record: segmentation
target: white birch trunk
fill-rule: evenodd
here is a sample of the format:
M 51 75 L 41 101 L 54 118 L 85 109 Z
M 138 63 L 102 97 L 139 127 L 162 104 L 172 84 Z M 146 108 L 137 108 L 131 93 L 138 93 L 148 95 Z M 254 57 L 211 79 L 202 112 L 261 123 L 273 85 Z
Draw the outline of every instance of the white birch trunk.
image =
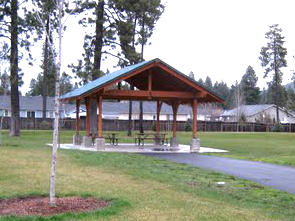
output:
M 58 35 L 59 43 L 58 58 L 58 62 L 56 68 L 56 83 L 55 102 L 55 106 L 54 125 L 53 138 L 52 159 L 51 166 L 50 187 L 50 204 L 51 206 L 55 206 L 55 187 L 56 173 L 57 155 L 57 151 L 59 120 L 59 110 L 60 104 L 59 106 L 60 86 L 60 81 L 61 63 L 62 41 L 62 32 L 63 28 L 62 21 L 62 14 L 64 2 L 64 0 L 58 0 L 57 4 L 59 16 L 58 25 L 59 23 Z

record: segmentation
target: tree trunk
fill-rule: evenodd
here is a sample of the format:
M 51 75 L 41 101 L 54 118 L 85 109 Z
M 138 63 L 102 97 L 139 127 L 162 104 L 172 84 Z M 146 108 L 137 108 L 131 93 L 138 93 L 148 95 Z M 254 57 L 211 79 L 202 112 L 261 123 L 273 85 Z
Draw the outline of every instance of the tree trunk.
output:
M 139 112 L 140 110 L 139 117 L 139 129 L 140 133 L 144 133 L 143 124 L 143 101 L 140 101 L 139 104 Z
M 10 136 L 19 136 L 20 134 L 20 125 L 19 104 L 19 100 L 18 79 L 18 1 L 16 0 L 12 0 L 11 3 L 11 45 L 10 66 L 11 75 L 10 73 L 11 95 L 11 125 L 9 133 Z
M 52 158 L 51 167 L 50 188 L 50 204 L 51 206 L 55 206 L 55 181 L 56 175 L 57 153 L 58 132 L 59 122 L 59 106 L 60 87 L 59 89 L 60 83 L 61 59 L 62 45 L 62 32 L 63 28 L 62 21 L 62 14 L 63 10 L 64 0 L 59 0 L 58 3 L 58 19 L 59 24 L 58 33 L 59 45 L 58 62 L 56 68 L 56 77 L 55 79 L 56 83 L 55 88 L 56 86 L 55 95 L 55 109 L 53 139 Z
M 132 100 L 129 100 L 129 111 L 128 126 L 128 131 L 127 136 L 132 136 Z M 130 89 L 130 90 L 134 90 L 134 88 L 131 84 Z
M 48 43 L 49 39 L 49 24 L 50 20 L 49 17 L 49 13 L 47 16 L 46 27 L 45 40 L 44 57 L 44 65 L 43 69 L 44 69 L 43 77 L 42 100 L 43 102 L 42 117 L 44 121 L 46 118 L 47 103 L 48 89 L 48 85 L 47 81 L 48 75 L 48 69 L 49 51 L 48 49 L 49 45 Z
M 103 13 L 104 15 L 104 0 L 99 0 L 98 3 L 96 11 L 96 23 L 95 38 L 94 47 L 95 45 L 94 54 L 94 68 L 92 72 L 92 80 L 94 80 L 101 76 L 101 70 L 100 72 L 101 64 L 102 51 L 103 43 L 103 35 L 104 29 L 103 31 L 104 18 Z M 97 126 L 98 128 L 97 121 L 97 103 L 95 99 L 93 99 L 90 106 L 90 134 L 97 133 Z
M 279 111 L 278 100 L 279 92 L 278 88 L 279 82 L 278 82 L 279 80 L 277 64 L 277 58 L 276 43 L 276 39 L 274 39 L 274 63 L 275 77 L 274 75 L 275 79 L 274 78 L 275 82 L 275 97 L 276 113 L 276 123 L 280 123 L 279 115 Z

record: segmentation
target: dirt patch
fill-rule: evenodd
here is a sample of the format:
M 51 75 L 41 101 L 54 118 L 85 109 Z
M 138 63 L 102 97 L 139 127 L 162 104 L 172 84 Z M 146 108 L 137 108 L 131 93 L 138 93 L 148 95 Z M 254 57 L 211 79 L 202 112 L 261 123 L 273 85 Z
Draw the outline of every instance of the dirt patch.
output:
M 49 216 L 67 212 L 76 213 L 87 212 L 101 209 L 111 204 L 110 202 L 90 197 L 91 198 L 73 197 L 56 197 L 56 205 L 57 206 L 53 207 L 49 205 L 49 197 L 26 197 L 24 198 L 16 198 L 0 200 L 0 216 L 12 215 L 21 216 Z

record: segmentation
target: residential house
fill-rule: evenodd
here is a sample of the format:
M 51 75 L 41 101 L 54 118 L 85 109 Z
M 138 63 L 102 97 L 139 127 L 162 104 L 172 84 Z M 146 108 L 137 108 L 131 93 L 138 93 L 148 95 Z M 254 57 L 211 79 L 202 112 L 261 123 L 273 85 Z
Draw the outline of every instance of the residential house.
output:
M 102 117 L 105 119 L 110 119 L 129 120 L 129 102 L 127 101 L 115 102 L 103 101 L 102 111 L 103 109 Z M 143 104 L 143 120 L 156 120 L 156 102 L 152 102 L 145 101 Z M 178 108 L 177 117 L 177 121 L 187 121 L 188 119 L 192 119 L 192 111 L 190 106 L 182 105 Z M 212 115 L 212 113 L 217 113 L 208 109 L 198 109 L 198 113 L 197 118 L 199 120 L 214 120 L 219 119 L 219 115 Z M 171 106 L 167 105 L 168 104 L 163 103 L 160 114 L 160 121 L 168 121 L 173 119 L 173 112 Z M 135 120 L 139 119 L 139 101 L 132 101 L 132 119 Z M 75 118 L 76 116 L 76 109 L 75 105 L 72 105 L 70 110 L 67 106 L 66 117 Z M 84 105 L 81 104 L 79 116 L 86 116 L 86 109 Z
M 277 117 L 276 116 L 276 105 L 272 104 L 264 104 L 260 105 L 242 105 L 238 108 L 235 108 L 231 110 L 228 110 L 224 111 L 224 113 L 220 115 L 220 119 L 221 121 L 232 122 L 236 122 L 238 117 L 239 119 L 242 115 L 246 118 L 246 122 L 250 122 L 271 123 L 276 122 Z M 280 122 L 283 123 L 295 123 L 295 114 L 286 110 L 282 108 L 279 108 L 279 114 Z
M 43 101 L 41 96 L 20 96 L 20 117 L 25 118 L 42 118 Z M 103 109 L 103 115 L 102 115 L 104 119 L 110 119 L 129 120 L 129 102 L 127 101 L 116 102 L 104 101 L 102 111 Z M 218 120 L 220 110 L 206 107 L 198 109 L 197 119 L 202 121 Z M 156 102 L 143 101 L 143 120 L 156 120 Z M 60 112 L 62 117 L 73 118 L 73 120 L 76 116 L 76 104 L 64 103 L 61 106 L 61 110 Z M 11 116 L 10 100 L 10 96 L 0 96 L 0 116 L 3 115 L 7 117 Z M 178 110 L 177 121 L 185 121 L 192 118 L 192 110 L 190 106 L 180 105 Z M 172 107 L 164 103 L 163 103 L 160 114 L 160 120 L 163 121 L 169 120 L 172 121 L 173 117 Z M 54 118 L 54 98 L 48 96 L 47 103 L 46 118 Z M 139 119 L 139 101 L 132 101 L 132 119 L 134 120 Z M 86 116 L 86 109 L 85 105 L 80 105 L 80 111 L 79 116 Z
M 42 112 L 43 108 L 43 101 L 41 96 L 19 96 L 20 104 L 20 117 L 23 118 L 42 118 L 43 116 Z M 1 97 L 0 95 L 0 111 L 1 109 L 0 114 L 1 116 L 10 117 L 11 115 L 11 107 L 10 96 L 6 95 L 2 95 Z M 54 98 L 48 96 L 46 106 L 47 104 L 46 117 L 49 118 L 53 118 L 54 116 Z M 63 107 L 62 107 L 60 112 L 61 116 L 65 116 L 65 111 Z

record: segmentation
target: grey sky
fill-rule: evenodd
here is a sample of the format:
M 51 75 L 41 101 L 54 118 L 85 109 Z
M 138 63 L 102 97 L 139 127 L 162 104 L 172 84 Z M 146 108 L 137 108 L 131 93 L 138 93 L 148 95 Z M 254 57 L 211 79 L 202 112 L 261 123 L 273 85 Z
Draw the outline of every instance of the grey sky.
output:
M 209 75 L 214 82 L 224 80 L 229 86 L 237 80 L 239 81 L 249 65 L 253 67 L 259 79 L 258 84 L 261 88 L 266 85 L 266 79 L 263 79 L 263 70 L 260 65 L 259 58 L 261 47 L 266 45 L 266 39 L 263 37 L 268 30 L 268 25 L 275 24 L 279 24 L 282 29 L 282 34 L 285 38 L 288 51 L 287 59 L 288 63 L 288 67 L 283 69 L 284 77 L 283 83 L 287 83 L 291 81 L 291 70 L 295 69 L 294 60 L 293 56 L 295 47 L 294 1 L 290 0 L 222 0 L 184 0 L 180 1 L 176 0 L 168 0 L 166 3 L 166 8 L 164 13 L 158 22 L 154 34 L 150 40 L 152 45 L 146 47 L 144 56 L 147 61 L 157 57 L 186 74 L 193 70 L 196 79 L 204 78 Z M 81 57 L 83 40 L 85 30 L 79 28 L 74 21 L 74 16 L 68 23 L 68 28 L 64 35 L 63 43 L 63 70 L 69 73 L 71 72 L 65 67 L 70 63 L 74 63 Z M 27 91 L 31 77 L 35 78 L 40 71 L 38 61 L 34 67 L 26 68 L 25 79 L 25 84 L 22 88 L 23 93 Z M 117 63 L 113 58 L 103 62 L 102 69 L 116 70 L 112 67 Z M 39 58 L 41 54 L 41 48 L 39 45 Z

